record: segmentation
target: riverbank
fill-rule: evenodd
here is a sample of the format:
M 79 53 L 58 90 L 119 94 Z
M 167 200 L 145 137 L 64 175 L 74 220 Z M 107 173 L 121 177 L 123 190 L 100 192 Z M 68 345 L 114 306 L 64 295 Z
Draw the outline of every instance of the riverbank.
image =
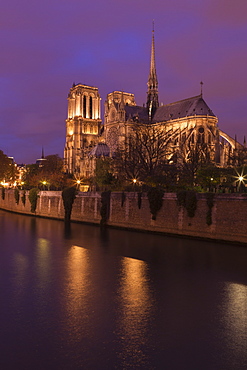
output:
M 162 207 L 157 214 L 156 220 L 153 220 L 150 211 L 148 198 L 146 194 L 130 193 L 113 192 L 110 196 L 106 218 L 108 226 L 169 234 L 188 237 L 212 239 L 214 240 L 243 243 L 247 243 L 247 197 L 240 194 L 215 194 L 210 209 L 208 200 L 205 194 L 197 194 L 197 205 L 194 217 L 189 217 L 187 211 L 183 206 L 179 206 L 177 200 L 177 195 L 174 193 L 165 193 L 163 197 L 163 202 Z M 23 214 L 64 220 L 64 210 L 61 192 L 57 191 L 40 191 L 35 213 L 31 213 L 31 205 L 28 198 L 28 192 L 23 203 L 23 191 L 20 191 L 19 203 L 16 202 L 14 190 L 5 190 L 4 200 L 0 195 L 0 208 L 5 210 Z M 102 205 L 101 193 L 79 193 L 74 202 L 72 211 L 71 220 L 77 222 L 100 224 L 102 217 L 101 209 Z

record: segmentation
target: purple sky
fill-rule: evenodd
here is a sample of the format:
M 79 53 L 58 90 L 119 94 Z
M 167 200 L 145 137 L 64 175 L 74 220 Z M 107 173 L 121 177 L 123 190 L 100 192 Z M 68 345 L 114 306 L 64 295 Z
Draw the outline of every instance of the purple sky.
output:
M 103 103 L 107 94 L 115 89 L 135 93 L 137 105 L 142 105 L 146 100 L 147 82 L 150 58 L 152 20 L 155 20 L 156 63 L 159 85 L 159 98 L 165 104 L 200 94 L 200 80 L 204 82 L 204 99 L 219 119 L 219 127 L 231 136 L 237 134 L 237 138 L 241 143 L 247 132 L 247 72 L 247 0 L 241 0 L 127 0 L 123 1 L 109 0 L 41 0 L 9 0 L 1 3 L 0 22 L 0 131 L 0 149 L 20 163 L 32 163 L 41 156 L 42 145 L 46 155 L 55 154 L 62 156 L 65 138 L 65 122 L 67 110 L 67 94 L 74 81 L 98 87 Z

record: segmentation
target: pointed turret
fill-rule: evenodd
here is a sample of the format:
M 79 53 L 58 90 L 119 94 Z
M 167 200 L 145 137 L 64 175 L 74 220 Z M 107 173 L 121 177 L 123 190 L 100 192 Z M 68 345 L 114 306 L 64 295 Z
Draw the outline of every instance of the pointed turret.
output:
M 155 51 L 154 32 L 154 28 L 153 26 L 152 35 L 151 56 L 149 76 L 147 86 L 148 84 L 147 99 L 147 105 L 149 117 L 150 121 L 151 120 L 155 111 L 158 107 L 159 106 L 158 95 L 158 81 L 156 72 L 155 57 Z

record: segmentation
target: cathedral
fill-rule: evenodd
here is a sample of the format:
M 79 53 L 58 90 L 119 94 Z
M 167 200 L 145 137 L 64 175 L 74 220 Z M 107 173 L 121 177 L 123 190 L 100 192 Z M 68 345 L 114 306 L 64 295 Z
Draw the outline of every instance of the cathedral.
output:
M 232 162 L 246 151 L 245 147 L 218 128 L 218 119 L 203 99 L 202 90 L 200 95 L 164 105 L 159 103 L 158 86 L 155 59 L 155 43 L 153 30 L 152 37 L 150 67 L 148 80 L 147 101 L 145 106 L 136 105 L 134 94 L 120 91 L 115 91 L 108 94 L 105 102 L 104 123 L 103 125 L 100 116 L 100 96 L 97 88 L 81 84 L 73 85 L 68 96 L 68 117 L 66 121 L 66 142 L 64 152 L 65 168 L 67 172 L 73 174 L 77 177 L 89 177 L 94 175 L 96 158 L 113 156 L 117 149 L 125 144 L 126 138 L 132 135 L 135 129 L 143 126 L 154 128 L 165 133 L 167 145 L 169 148 L 167 162 L 173 164 L 175 160 L 189 161 L 192 151 L 199 146 L 204 149 L 204 154 L 208 156 L 211 163 L 221 166 L 226 166 L 239 163 Z

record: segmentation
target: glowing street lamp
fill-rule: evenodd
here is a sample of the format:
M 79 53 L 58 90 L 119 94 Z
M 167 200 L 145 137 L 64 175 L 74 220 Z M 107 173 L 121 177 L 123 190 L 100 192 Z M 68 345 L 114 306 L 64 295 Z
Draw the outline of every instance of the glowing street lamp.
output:
M 237 176 L 233 176 L 235 177 L 235 180 L 237 184 L 237 189 L 239 192 L 241 186 L 242 189 L 243 188 L 245 188 L 245 184 L 246 178 L 247 175 L 244 175 L 243 170 L 242 171 L 240 175 L 236 169 Z
M 134 192 L 135 194 L 136 188 L 137 179 L 135 178 L 131 181 L 133 181 Z
M 41 183 L 43 186 L 43 190 L 45 190 L 45 186 L 47 185 L 47 181 L 46 180 L 42 180 L 44 181 L 41 181 Z

